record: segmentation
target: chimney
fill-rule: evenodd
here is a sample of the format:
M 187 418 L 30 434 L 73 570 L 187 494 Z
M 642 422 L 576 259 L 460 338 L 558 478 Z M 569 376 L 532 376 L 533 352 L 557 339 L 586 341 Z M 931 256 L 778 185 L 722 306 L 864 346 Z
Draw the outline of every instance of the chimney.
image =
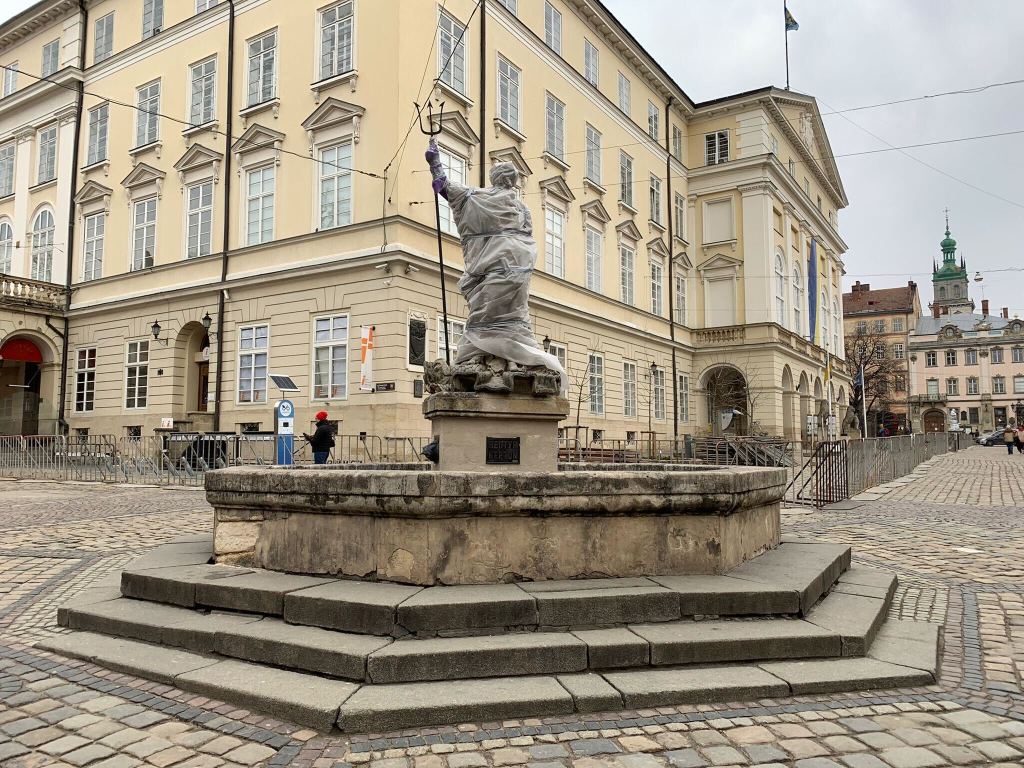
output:
M 917 285 L 915 281 L 910 280 L 909 282 L 908 280 L 908 287 L 913 290 L 917 288 Z
M 989 299 L 982 299 L 981 305 L 982 307 L 982 313 L 984 317 L 989 315 Z
M 1009 318 L 1008 312 L 1008 308 L 1003 306 L 1002 311 L 1002 318 L 1007 319 Z
M 933 304 L 932 307 L 933 318 L 937 319 L 940 317 L 941 307 L 937 304 Z

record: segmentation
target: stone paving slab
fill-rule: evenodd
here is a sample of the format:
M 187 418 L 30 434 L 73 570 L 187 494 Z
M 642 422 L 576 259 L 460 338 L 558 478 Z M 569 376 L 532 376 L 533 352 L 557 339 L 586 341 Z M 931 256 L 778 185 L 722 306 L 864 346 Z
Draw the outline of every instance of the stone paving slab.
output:
M 535 600 L 539 626 L 545 627 L 569 627 L 595 625 L 611 625 L 650 621 L 654 622 L 675 620 L 680 617 L 680 599 L 677 592 L 653 584 L 649 586 L 638 586 L 576 589 L 528 591 Z M 525 590 L 527 585 L 517 585 Z
M 587 644 L 589 667 L 593 669 L 603 669 L 645 666 L 649 664 L 649 643 L 626 627 L 595 630 L 574 630 L 573 634 Z
M 691 669 L 641 670 L 604 673 L 604 678 L 622 694 L 626 707 L 654 707 L 672 704 L 697 703 L 711 699 L 718 701 L 740 701 L 789 695 L 790 687 L 779 678 L 764 670 L 753 666 L 739 666 L 730 668 L 714 667 Z
M 786 682 L 794 694 L 820 693 L 919 686 L 931 684 L 934 680 L 931 674 L 922 670 L 905 667 L 870 658 L 849 658 L 838 660 L 829 659 L 782 662 L 764 662 L 760 664 L 761 669 Z
M 807 615 L 807 621 L 842 637 L 842 656 L 862 656 L 866 654 L 879 628 L 885 620 L 888 607 L 886 599 L 859 596 L 834 591 Z
M 41 643 L 40 647 L 68 657 L 88 660 L 113 670 L 146 677 L 164 683 L 173 683 L 176 676 L 209 667 L 217 663 L 218 659 L 164 646 L 157 646 L 89 632 L 77 632 L 70 634 L 57 636 Z
M 534 626 L 538 624 L 538 613 L 535 599 L 516 585 L 497 585 L 434 587 L 423 589 L 402 602 L 398 607 L 398 624 L 412 632 L 431 632 L 461 630 L 467 628 L 491 628 L 523 626 Z
M 196 584 L 195 600 L 198 605 L 275 616 L 283 615 L 284 597 L 287 593 L 329 583 L 328 579 L 279 573 L 262 570 L 258 570 L 251 573 L 234 576 L 230 578 L 203 580 Z
M 421 588 L 392 584 L 351 581 L 336 581 L 330 583 L 289 593 L 284 600 L 284 618 L 286 622 L 368 634 L 390 635 L 396 630 L 396 612 L 399 604 L 419 592 Z
M 800 609 L 799 591 L 779 584 L 759 583 L 727 576 L 662 576 L 652 577 L 654 581 L 680 594 L 680 615 L 685 616 L 719 616 L 769 614 L 797 614 Z

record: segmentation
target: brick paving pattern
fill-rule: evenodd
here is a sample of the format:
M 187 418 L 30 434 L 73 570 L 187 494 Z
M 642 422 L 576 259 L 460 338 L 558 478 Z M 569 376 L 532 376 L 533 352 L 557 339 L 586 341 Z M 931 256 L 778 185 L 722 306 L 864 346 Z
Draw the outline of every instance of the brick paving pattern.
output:
M 33 643 L 62 630 L 55 625 L 55 606 L 115 572 L 138 554 L 177 535 L 209 530 L 211 517 L 201 492 L 135 487 L 0 481 L 4 504 L 0 512 L 0 767 L 15 768 L 50 766 L 208 768 L 261 765 L 312 768 L 503 768 L 703 768 L 707 766 L 752 766 L 802 768 L 921 768 L 968 765 L 1024 765 L 1024 537 L 1017 518 L 1024 510 L 1024 458 L 992 449 L 975 448 L 934 460 L 912 480 L 870 500 L 827 510 L 794 509 L 784 512 L 785 531 L 852 544 L 856 563 L 895 570 L 901 577 L 891 616 L 946 624 L 940 684 L 926 688 L 532 719 L 351 736 L 319 734 L 220 702 L 36 650 Z

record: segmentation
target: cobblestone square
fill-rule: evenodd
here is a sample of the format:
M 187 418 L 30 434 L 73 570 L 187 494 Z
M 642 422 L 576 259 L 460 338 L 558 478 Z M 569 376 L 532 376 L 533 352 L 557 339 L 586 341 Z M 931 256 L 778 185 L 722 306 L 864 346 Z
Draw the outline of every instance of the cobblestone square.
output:
M 940 684 L 926 688 L 657 709 L 471 724 L 385 734 L 320 734 L 220 702 L 43 652 L 33 645 L 57 633 L 56 608 L 76 593 L 107 581 L 136 556 L 178 535 L 210 531 L 211 515 L 201 490 L 0 480 L 4 502 L 0 510 L 0 764 L 6 768 L 49 766 L 209 768 L 255 765 L 321 767 L 367 765 L 371 768 L 480 768 L 523 765 L 550 768 L 701 768 L 705 766 L 790 766 L 794 768 L 911 768 L 915 766 L 1021 765 L 1024 760 L 1024 537 L 1020 524 L 1024 503 L 1024 458 L 982 447 L 933 459 L 909 481 L 826 510 L 785 509 L 783 531 L 853 545 L 855 563 L 896 571 L 900 581 L 891 616 L 945 624 Z

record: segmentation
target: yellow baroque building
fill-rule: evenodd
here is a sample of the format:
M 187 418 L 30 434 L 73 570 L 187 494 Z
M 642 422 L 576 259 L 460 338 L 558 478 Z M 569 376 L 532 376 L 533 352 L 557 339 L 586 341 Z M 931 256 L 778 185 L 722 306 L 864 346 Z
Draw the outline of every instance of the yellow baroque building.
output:
M 826 355 L 842 356 L 842 255 L 836 215 L 848 203 L 814 98 L 772 86 L 696 104 L 598 0 L 289 0 L 43 0 L 0 26 L 0 357 L 0 431 L 10 434 L 146 435 L 158 429 L 235 432 L 273 428 L 274 373 L 293 378 L 300 431 L 321 408 L 344 421 L 343 432 L 397 437 L 428 434 L 421 412 L 423 362 L 445 354 L 434 203 L 414 103 L 444 104 L 437 140 L 452 179 L 484 185 L 492 162 L 509 160 L 521 171 L 521 194 L 532 213 L 539 254 L 532 285 L 531 315 L 536 336 L 567 363 L 573 409 L 565 434 L 587 440 L 755 432 L 800 439 L 812 415 L 846 402 L 850 379 Z M 456 347 L 466 311 L 456 287 L 461 267 L 458 234 L 443 201 L 440 212 L 451 345 Z M 361 364 L 361 337 L 374 333 L 372 366 Z

